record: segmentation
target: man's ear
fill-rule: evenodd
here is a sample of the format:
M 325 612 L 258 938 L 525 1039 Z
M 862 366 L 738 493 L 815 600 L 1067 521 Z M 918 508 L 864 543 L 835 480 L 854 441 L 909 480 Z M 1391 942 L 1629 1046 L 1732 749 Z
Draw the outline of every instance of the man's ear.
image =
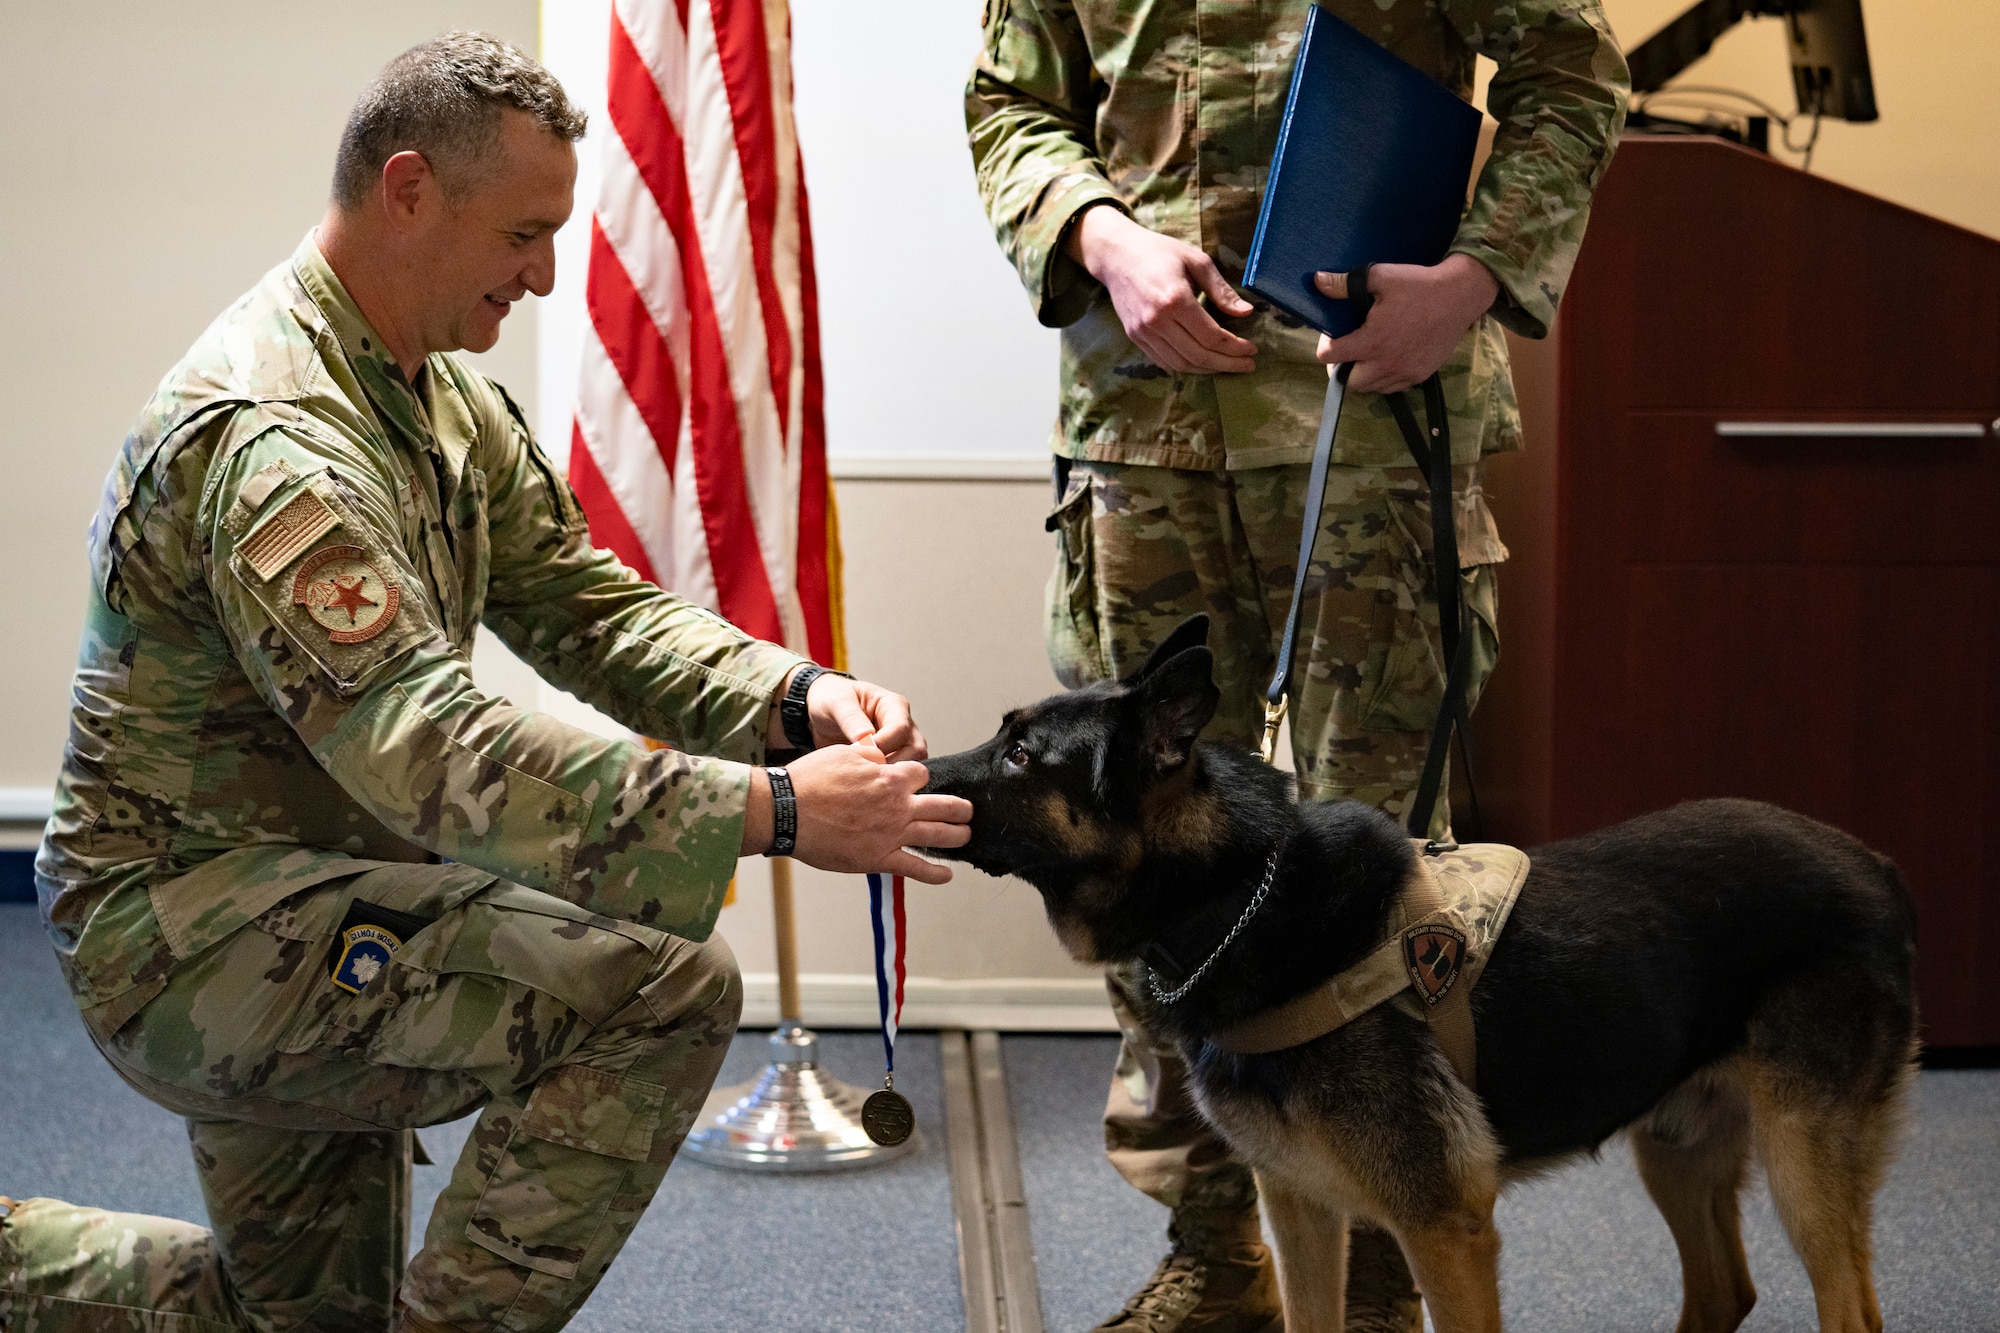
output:
M 1219 691 L 1212 681 L 1213 653 L 1203 645 L 1186 649 L 1160 665 L 1150 666 L 1135 686 L 1134 697 L 1140 713 L 1141 748 L 1159 774 L 1177 771 L 1189 758 L 1196 739 L 1212 717 L 1219 701 Z
M 440 189 L 432 165 L 422 154 L 413 150 L 405 150 L 391 156 L 384 164 L 381 175 L 382 198 L 381 205 L 392 229 L 405 232 L 415 225 L 428 197 Z
M 1152 651 L 1144 665 L 1127 680 L 1135 682 L 1156 672 L 1169 662 L 1190 649 L 1206 646 L 1210 619 L 1205 614 L 1197 613 L 1182 622 Z

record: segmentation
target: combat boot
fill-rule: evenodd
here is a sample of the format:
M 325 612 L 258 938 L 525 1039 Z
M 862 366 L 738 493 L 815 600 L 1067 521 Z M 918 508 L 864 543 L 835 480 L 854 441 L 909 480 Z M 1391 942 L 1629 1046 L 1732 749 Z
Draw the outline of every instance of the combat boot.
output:
M 1172 1249 L 1145 1285 L 1127 1301 L 1119 1313 L 1098 1326 L 1092 1333 L 1283 1333 L 1282 1313 L 1272 1255 L 1263 1243 L 1255 1204 L 1246 1211 L 1215 1216 L 1189 1208 L 1175 1211 L 1168 1230 Z
M 1389 1233 L 1375 1226 L 1357 1221 L 1350 1223 L 1344 1333 L 1424 1333 L 1421 1299 L 1399 1245 Z

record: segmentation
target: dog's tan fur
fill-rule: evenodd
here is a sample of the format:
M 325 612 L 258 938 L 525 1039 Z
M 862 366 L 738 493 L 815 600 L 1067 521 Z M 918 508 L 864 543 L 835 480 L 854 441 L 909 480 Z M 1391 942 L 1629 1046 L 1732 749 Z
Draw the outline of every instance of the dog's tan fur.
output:
M 1746 1054 L 1698 1072 L 1628 1132 L 1642 1180 L 1668 1224 L 1681 1258 L 1685 1301 L 1675 1333 L 1732 1333 L 1757 1299 L 1741 1240 L 1739 1201 L 1753 1148 L 1766 1171 L 1780 1217 L 1803 1259 L 1815 1293 L 1822 1333 L 1881 1333 L 1882 1321 L 1871 1278 L 1870 1214 L 1898 1132 L 1900 1089 L 1886 1098 L 1804 1088 Z M 1370 1118 L 1305 1118 L 1246 1099 L 1203 1100 L 1201 1109 L 1256 1171 L 1278 1253 L 1288 1333 L 1339 1333 L 1343 1326 L 1346 1218 L 1367 1219 L 1387 1228 L 1404 1248 L 1438 1333 L 1499 1333 L 1498 1242 L 1491 1215 L 1500 1185 L 1561 1165 L 1547 1160 L 1501 1169 L 1498 1150 L 1476 1105 L 1438 1057 L 1440 1104 L 1396 1124 Z M 1427 1129 L 1448 1127 L 1435 1143 Z

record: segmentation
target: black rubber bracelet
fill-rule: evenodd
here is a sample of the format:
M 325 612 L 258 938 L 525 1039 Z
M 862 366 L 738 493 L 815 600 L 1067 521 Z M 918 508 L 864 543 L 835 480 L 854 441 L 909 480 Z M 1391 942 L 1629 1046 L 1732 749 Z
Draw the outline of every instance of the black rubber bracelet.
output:
M 795 674 L 779 707 L 782 729 L 786 738 L 796 750 L 809 751 L 817 748 L 806 700 L 813 682 L 827 671 L 816 664 L 807 664 Z
M 795 792 L 786 769 L 782 767 L 772 767 L 765 770 L 769 781 L 773 806 L 773 841 L 764 855 L 774 857 L 791 855 L 796 846 L 797 812 Z

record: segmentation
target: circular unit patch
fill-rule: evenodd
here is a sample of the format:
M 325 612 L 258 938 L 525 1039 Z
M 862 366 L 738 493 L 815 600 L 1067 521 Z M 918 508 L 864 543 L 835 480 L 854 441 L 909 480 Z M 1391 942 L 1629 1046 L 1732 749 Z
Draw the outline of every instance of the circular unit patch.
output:
M 362 547 L 336 546 L 322 549 L 308 558 L 295 575 L 292 599 L 338 644 L 352 644 L 368 641 L 386 630 L 396 617 L 401 590 L 366 559 Z

